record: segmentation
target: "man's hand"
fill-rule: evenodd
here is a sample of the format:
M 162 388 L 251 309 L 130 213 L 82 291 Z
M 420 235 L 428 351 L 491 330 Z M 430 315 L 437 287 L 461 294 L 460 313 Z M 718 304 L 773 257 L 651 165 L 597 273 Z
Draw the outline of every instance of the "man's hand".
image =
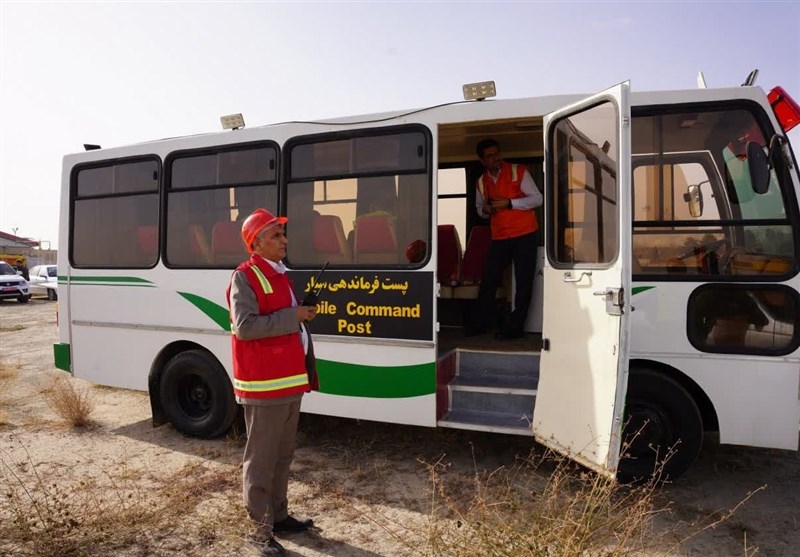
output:
M 505 210 L 510 209 L 509 204 L 510 199 L 506 198 L 493 198 L 490 204 L 491 212 L 495 212 L 499 210 Z
M 317 312 L 317 306 L 298 306 L 294 309 L 296 309 L 299 322 L 304 322 L 312 320 L 316 316 Z

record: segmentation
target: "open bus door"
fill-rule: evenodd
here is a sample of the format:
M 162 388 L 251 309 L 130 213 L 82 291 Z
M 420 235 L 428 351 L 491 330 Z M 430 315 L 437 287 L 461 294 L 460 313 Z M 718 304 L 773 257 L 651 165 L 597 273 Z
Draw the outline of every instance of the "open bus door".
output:
M 546 258 L 544 269 L 543 342 L 538 389 L 533 418 L 533 431 L 539 442 L 606 476 L 614 477 L 618 466 L 627 375 L 630 304 L 630 251 L 631 219 L 629 86 L 626 82 L 545 116 L 545 236 Z

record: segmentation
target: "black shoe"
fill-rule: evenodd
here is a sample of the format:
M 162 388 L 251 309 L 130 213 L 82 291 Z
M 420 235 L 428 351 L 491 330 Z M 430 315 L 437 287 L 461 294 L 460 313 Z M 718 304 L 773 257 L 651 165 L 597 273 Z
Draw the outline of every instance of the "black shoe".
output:
M 288 533 L 305 531 L 310 529 L 313 525 L 313 519 L 307 519 L 299 520 L 289 515 L 284 519 L 273 524 L 273 532 L 278 533 Z
M 284 547 L 272 536 L 262 547 L 260 554 L 262 556 L 282 556 L 286 555 L 286 551 Z

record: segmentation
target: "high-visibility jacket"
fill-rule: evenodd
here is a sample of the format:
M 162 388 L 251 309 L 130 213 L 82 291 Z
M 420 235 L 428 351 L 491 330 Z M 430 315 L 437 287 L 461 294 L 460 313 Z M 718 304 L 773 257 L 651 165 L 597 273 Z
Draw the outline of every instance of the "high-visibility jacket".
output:
M 525 193 L 520 189 L 525 170 L 525 165 L 503 162 L 501 169 L 496 181 L 486 172 L 478 179 L 477 188 L 482 193 L 484 200 L 502 198 L 514 199 L 525 197 Z M 501 210 L 492 214 L 490 220 L 492 239 L 508 239 L 534 232 L 538 229 L 538 223 L 534 210 Z
M 237 397 L 261 399 L 282 397 L 306 392 L 310 390 L 303 346 L 298 326 L 298 331 L 287 334 L 251 340 L 239 340 L 234 332 L 232 339 L 234 390 Z M 257 256 L 253 255 L 250 260 L 238 266 L 236 270 L 244 273 L 258 300 L 259 314 L 267 314 L 292 306 L 291 282 L 285 274 L 278 273 L 267 263 Z M 230 285 L 227 292 L 228 305 L 230 309 Z

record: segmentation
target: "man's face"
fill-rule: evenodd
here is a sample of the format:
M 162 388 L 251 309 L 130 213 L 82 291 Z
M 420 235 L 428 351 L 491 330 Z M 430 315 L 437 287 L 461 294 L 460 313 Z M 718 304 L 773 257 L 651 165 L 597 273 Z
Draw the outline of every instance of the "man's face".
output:
M 254 243 L 253 248 L 253 252 L 267 259 L 276 263 L 286 257 L 288 240 L 285 231 L 285 227 L 280 224 L 268 228 Z
M 490 173 L 495 174 L 500 170 L 503 160 L 498 147 L 493 146 L 483 150 L 482 155 L 480 159 L 484 166 Z

